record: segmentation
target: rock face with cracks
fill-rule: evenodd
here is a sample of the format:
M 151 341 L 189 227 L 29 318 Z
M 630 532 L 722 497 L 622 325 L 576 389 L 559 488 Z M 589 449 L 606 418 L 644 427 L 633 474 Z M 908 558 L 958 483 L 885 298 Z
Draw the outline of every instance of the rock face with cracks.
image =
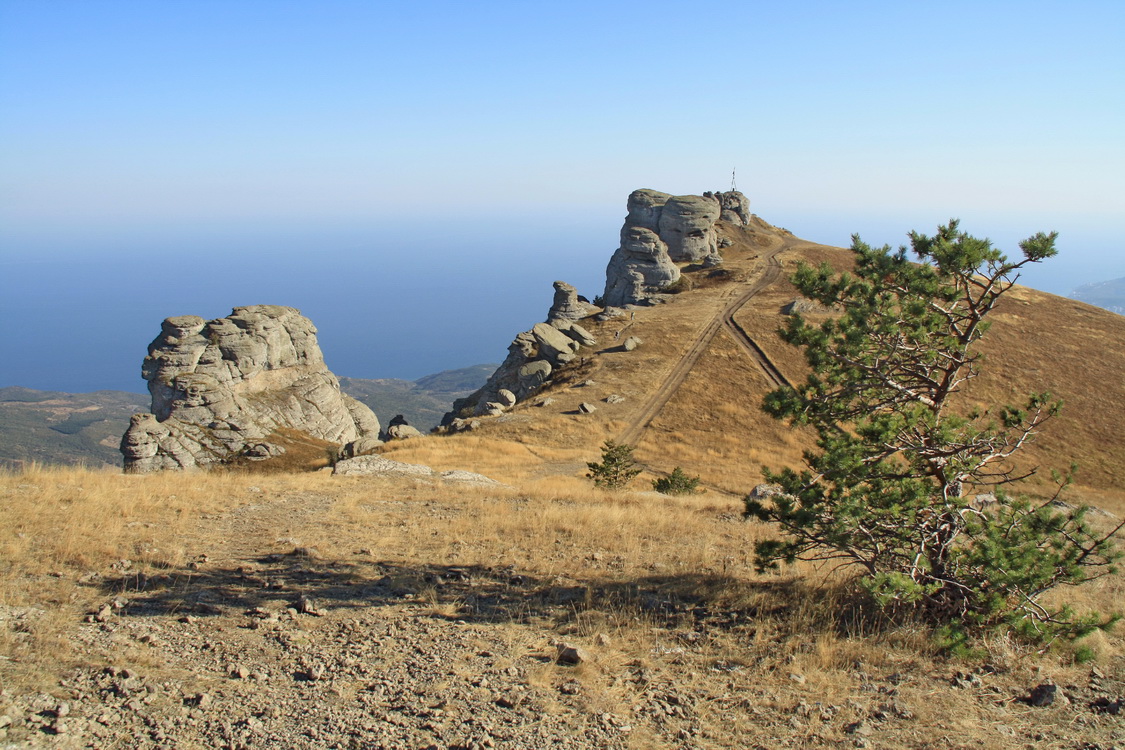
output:
M 498 416 L 539 390 L 559 368 L 574 360 L 582 347 L 596 346 L 596 339 L 576 321 L 597 309 L 579 299 L 573 287 L 563 282 L 555 282 L 554 301 L 548 313 L 548 322 L 535 324 L 530 330 L 518 334 L 508 348 L 508 356 L 482 388 L 453 404 L 453 409 L 444 416 L 442 423 L 443 429 L 457 428 L 459 419 L 474 416 Z
M 748 199 L 738 191 L 675 196 L 649 189 L 638 189 L 628 197 L 628 213 L 621 231 L 620 245 L 607 266 L 604 304 L 610 308 L 659 300 L 661 292 L 680 278 L 677 262 L 696 263 L 712 266 L 721 263 L 715 224 L 719 219 L 738 226 L 746 226 L 750 217 Z
M 152 397 L 151 413 L 134 415 L 120 445 L 126 473 L 205 467 L 238 457 L 265 458 L 284 452 L 284 447 L 271 438 L 281 429 L 295 430 L 316 439 L 341 444 L 378 437 L 379 421 L 367 406 L 341 393 L 337 378 L 326 368 L 312 322 L 289 306 L 257 305 L 235 308 L 229 316 L 210 321 L 197 316 L 170 317 L 163 322 L 161 333 L 150 345 L 141 370 Z

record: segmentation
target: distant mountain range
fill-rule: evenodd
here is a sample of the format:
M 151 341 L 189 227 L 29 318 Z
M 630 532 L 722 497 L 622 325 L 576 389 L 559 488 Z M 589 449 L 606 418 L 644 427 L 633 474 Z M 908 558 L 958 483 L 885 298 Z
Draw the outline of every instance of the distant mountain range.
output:
M 1125 314 L 1125 277 L 1114 280 L 1087 284 L 1077 288 L 1071 293 L 1069 297 L 1121 314 Z
M 107 465 L 120 466 L 122 457 L 117 447 L 133 413 L 149 410 L 150 398 L 143 394 L 108 390 L 77 394 L 13 386 L 0 388 L 0 466 L 20 466 L 27 463 Z M 417 380 L 340 378 L 341 390 L 371 407 L 384 426 L 396 415 L 403 414 L 410 424 L 425 432 L 437 425 L 456 399 L 467 395 L 481 386 L 496 368 L 496 364 L 481 364 L 424 376 Z

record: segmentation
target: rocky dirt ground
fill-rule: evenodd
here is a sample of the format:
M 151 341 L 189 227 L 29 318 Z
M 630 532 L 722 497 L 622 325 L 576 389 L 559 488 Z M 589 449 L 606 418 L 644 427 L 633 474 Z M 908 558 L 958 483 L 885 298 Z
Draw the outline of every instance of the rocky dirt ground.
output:
M 813 634 L 774 638 L 763 609 L 723 610 L 692 594 L 692 582 L 662 574 L 628 578 L 568 576 L 567 554 L 544 544 L 544 564 L 528 571 L 509 564 L 458 564 L 341 543 L 327 553 L 300 544 L 331 514 L 336 498 L 326 491 L 250 489 L 261 497 L 200 520 L 190 561 L 181 569 L 142 573 L 125 560 L 78 577 L 75 596 L 96 595 L 86 615 L 75 613 L 63 629 L 71 652 L 51 685 L 0 691 L 0 747 L 277 748 L 705 748 L 853 747 L 892 748 L 1125 748 L 1125 684 L 1120 656 L 1088 666 L 1019 656 L 999 661 L 929 659 L 889 640 L 843 645 Z M 456 497 L 414 492 L 381 495 L 378 524 L 424 526 L 471 512 Z M 43 609 L 7 607 L 0 610 L 0 626 L 33 631 Z M 577 568 L 615 569 L 615 555 L 593 552 Z M 512 496 L 510 513 L 533 512 L 536 500 Z M 706 523 L 737 530 L 738 520 L 716 512 Z

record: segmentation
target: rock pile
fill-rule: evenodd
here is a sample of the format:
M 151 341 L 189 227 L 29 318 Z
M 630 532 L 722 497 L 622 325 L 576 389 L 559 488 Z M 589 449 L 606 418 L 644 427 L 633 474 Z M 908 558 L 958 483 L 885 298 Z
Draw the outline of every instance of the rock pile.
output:
M 208 321 L 193 315 L 167 318 L 160 334 L 150 345 L 141 370 L 151 392 L 151 413 L 134 415 L 120 445 L 126 473 L 209 466 L 236 457 L 265 458 L 285 451 L 272 437 L 280 429 L 292 429 L 321 440 L 344 445 L 378 437 L 380 425 L 369 407 L 341 393 L 336 377 L 326 368 L 312 322 L 289 306 L 257 305 L 235 308 L 228 317 Z
M 495 416 L 501 414 L 540 389 L 558 368 L 574 360 L 581 348 L 596 345 L 597 341 L 587 330 L 576 322 L 597 309 L 580 299 L 571 285 L 558 281 L 554 283 L 555 295 L 546 322 L 536 324 L 532 328 L 517 335 L 508 349 L 509 355 L 482 388 L 453 404 L 453 409 L 443 417 L 442 426 L 453 431 L 464 429 L 473 423 L 465 418 L 473 416 Z
M 700 263 L 707 266 L 717 265 L 722 262 L 714 223 L 720 219 L 739 226 L 747 225 L 750 217 L 748 199 L 738 191 L 675 196 L 649 189 L 633 191 L 628 200 L 628 213 L 621 231 L 620 246 L 608 262 L 603 300 L 606 307 L 619 307 L 658 299 L 660 292 L 676 282 L 681 274 L 675 262 Z

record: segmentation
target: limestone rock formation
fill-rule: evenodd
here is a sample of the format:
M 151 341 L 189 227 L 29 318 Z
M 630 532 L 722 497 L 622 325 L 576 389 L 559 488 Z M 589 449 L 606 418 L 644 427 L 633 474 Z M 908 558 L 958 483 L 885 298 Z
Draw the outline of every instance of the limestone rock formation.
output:
M 152 413 L 135 415 L 120 444 L 127 473 L 209 466 L 238 456 L 265 457 L 285 450 L 274 438 L 278 430 L 291 429 L 320 440 L 341 444 L 378 437 L 379 421 L 367 406 L 341 393 L 336 377 L 327 368 L 316 340 L 316 327 L 295 308 L 269 305 L 236 307 L 228 317 L 207 321 L 195 315 L 166 318 L 161 333 L 150 345 L 141 369 L 150 391 Z
M 473 416 L 498 416 L 538 391 L 559 369 L 575 359 L 582 347 L 596 346 L 597 340 L 584 328 L 576 322 L 579 311 L 585 312 L 583 317 L 596 309 L 579 299 L 572 286 L 556 281 L 554 302 L 547 323 L 538 323 L 529 330 L 519 333 L 509 346 L 507 357 L 482 388 L 453 404 L 453 409 L 445 415 L 442 421 L 442 430 L 448 432 L 463 431 L 470 423 L 467 418 Z
M 552 306 L 548 313 L 547 324 L 556 325 L 561 322 L 572 322 L 580 320 L 586 317 L 596 310 L 592 305 L 580 298 L 575 287 L 562 281 L 555 281 L 554 286 L 555 292 Z
M 403 415 L 399 414 L 392 418 L 381 438 L 388 442 L 394 440 L 402 440 L 414 438 L 423 437 L 422 433 L 416 428 L 408 424 L 407 420 Z
M 678 280 L 680 272 L 675 262 L 699 263 L 709 267 L 721 264 L 720 243 L 714 225 L 719 219 L 738 226 L 746 226 L 750 221 L 749 201 L 742 193 L 735 191 L 676 196 L 648 189 L 638 189 L 628 197 L 628 213 L 621 231 L 621 244 L 608 263 L 603 303 L 608 308 L 661 300 L 660 292 Z
M 738 226 L 745 226 L 749 224 L 751 216 L 749 199 L 739 191 L 732 190 L 727 192 L 709 193 L 704 193 L 704 197 L 713 197 L 720 203 L 720 220 Z
M 653 230 L 639 226 L 631 226 L 627 222 L 621 231 L 621 243 L 609 261 L 606 273 L 607 282 L 603 296 L 603 304 L 608 307 L 619 307 L 640 302 L 677 281 L 681 274 L 669 255 L 667 246 Z
M 671 197 L 661 210 L 659 222 L 659 235 L 668 247 L 668 254 L 674 262 L 701 262 L 710 257 L 718 255 L 717 238 L 714 225 L 720 214 L 719 202 L 715 198 L 692 195 Z

